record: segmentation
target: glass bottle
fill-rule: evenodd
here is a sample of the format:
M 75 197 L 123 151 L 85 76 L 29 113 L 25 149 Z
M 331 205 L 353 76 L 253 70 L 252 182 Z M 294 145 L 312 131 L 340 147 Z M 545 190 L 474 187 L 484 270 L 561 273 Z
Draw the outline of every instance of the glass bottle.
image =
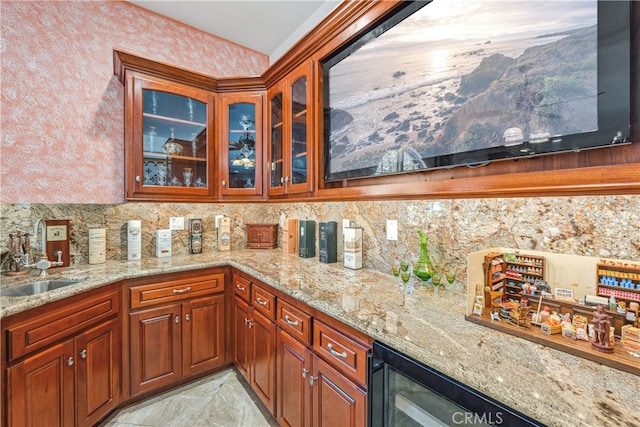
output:
M 414 268 L 414 275 L 418 277 L 423 281 L 428 281 L 435 270 L 429 256 L 428 249 L 428 238 L 420 229 L 418 233 L 420 237 L 420 255 L 417 263 Z

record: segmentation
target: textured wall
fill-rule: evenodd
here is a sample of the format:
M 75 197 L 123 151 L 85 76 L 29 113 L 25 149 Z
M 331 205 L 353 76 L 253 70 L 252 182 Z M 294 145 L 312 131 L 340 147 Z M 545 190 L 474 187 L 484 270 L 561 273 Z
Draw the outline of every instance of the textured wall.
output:
M 287 217 L 320 221 L 334 220 L 341 224 L 342 218 L 348 218 L 364 228 L 365 268 L 388 272 L 392 257 L 419 254 L 418 230 L 426 231 L 429 237 L 429 249 L 435 265 L 456 269 L 461 278 L 466 274 L 466 258 L 469 253 L 497 246 L 588 256 L 640 260 L 640 196 L 606 196 L 602 197 L 579 197 L 413 201 L 258 204 L 179 204 L 133 203 L 108 205 L 46 204 L 3 204 L 0 225 L 4 238 L 16 231 L 31 232 L 37 218 L 71 219 L 71 247 L 72 263 L 87 263 L 87 227 L 94 225 L 105 226 L 108 230 L 107 258 L 112 259 L 126 259 L 126 220 L 141 219 L 143 224 L 143 257 L 152 257 L 155 252 L 154 231 L 168 227 L 169 217 L 202 218 L 204 226 L 203 247 L 206 252 L 218 250 L 214 223 L 215 214 L 223 214 L 232 218 L 232 249 L 244 248 L 246 243 L 246 223 L 257 222 L 282 223 Z M 187 231 L 173 231 L 173 250 L 176 255 L 188 253 Z M 399 242 L 386 241 L 385 219 L 397 219 L 399 224 Z
M 116 48 L 144 57 L 217 77 L 260 74 L 268 67 L 268 57 L 264 55 L 162 17 L 126 2 L 112 1 L 3 1 L 1 6 L 2 37 L 0 41 L 2 91 L 1 96 L 1 160 L 0 175 L 2 186 L 1 201 L 13 203 L 120 203 L 124 196 L 124 89 L 113 75 L 112 49 Z

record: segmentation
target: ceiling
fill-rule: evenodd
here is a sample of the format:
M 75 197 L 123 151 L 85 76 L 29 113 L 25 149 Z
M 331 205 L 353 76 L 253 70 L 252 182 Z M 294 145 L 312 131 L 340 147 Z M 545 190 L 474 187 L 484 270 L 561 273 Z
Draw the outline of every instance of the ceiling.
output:
M 268 55 L 272 63 L 288 50 L 292 45 L 323 19 L 339 4 L 341 0 L 196 0 L 188 1 L 138 0 L 129 2 L 204 31 Z

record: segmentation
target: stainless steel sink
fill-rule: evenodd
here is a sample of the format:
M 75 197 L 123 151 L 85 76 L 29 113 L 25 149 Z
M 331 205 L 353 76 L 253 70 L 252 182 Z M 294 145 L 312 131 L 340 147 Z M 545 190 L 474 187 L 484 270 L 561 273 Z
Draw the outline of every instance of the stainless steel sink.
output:
M 0 290 L 0 296 L 13 297 L 29 296 L 43 293 L 78 283 L 83 281 L 86 279 L 52 279 L 50 280 L 46 280 L 29 283 L 14 287 L 6 288 Z

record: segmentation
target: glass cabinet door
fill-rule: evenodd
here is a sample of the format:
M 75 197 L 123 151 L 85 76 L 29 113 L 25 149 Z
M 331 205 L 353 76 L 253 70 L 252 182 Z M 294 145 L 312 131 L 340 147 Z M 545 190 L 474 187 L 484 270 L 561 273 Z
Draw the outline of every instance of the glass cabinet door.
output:
M 270 90 L 269 104 L 270 128 L 269 142 L 270 174 L 269 195 L 289 194 L 307 192 L 312 190 L 312 145 L 308 144 L 312 141 L 312 107 L 310 85 L 311 77 L 311 63 L 302 66 L 292 72 L 275 87 Z
M 261 165 L 262 155 L 262 95 L 231 95 L 223 97 L 221 101 L 222 107 L 223 133 L 222 138 L 221 175 L 220 182 L 222 195 L 262 195 L 262 169 Z
M 283 96 L 282 92 L 278 92 L 270 98 L 270 121 L 269 125 L 270 131 L 270 176 L 269 189 L 271 194 L 276 194 L 284 191 L 284 151 L 283 146 L 284 142 L 283 137 L 284 135 L 283 130 L 284 126 L 283 119 Z
M 290 168 L 290 185 L 306 184 L 307 180 L 307 78 L 304 76 L 297 79 L 291 86 L 291 107 L 290 120 L 291 126 L 290 143 L 290 157 L 291 161 Z
M 212 195 L 209 136 L 209 129 L 212 101 L 212 96 L 206 91 L 155 79 L 135 78 L 132 123 L 133 133 L 130 137 L 132 141 L 127 147 L 126 156 L 130 156 L 131 160 L 127 160 L 127 166 L 133 168 L 134 184 L 127 183 L 128 198 L 134 199 L 177 200 L 194 200 L 203 195 Z
M 207 187 L 207 126 L 206 122 L 207 104 L 192 98 L 160 91 L 143 89 L 144 97 L 143 130 L 144 186 L 201 187 Z

